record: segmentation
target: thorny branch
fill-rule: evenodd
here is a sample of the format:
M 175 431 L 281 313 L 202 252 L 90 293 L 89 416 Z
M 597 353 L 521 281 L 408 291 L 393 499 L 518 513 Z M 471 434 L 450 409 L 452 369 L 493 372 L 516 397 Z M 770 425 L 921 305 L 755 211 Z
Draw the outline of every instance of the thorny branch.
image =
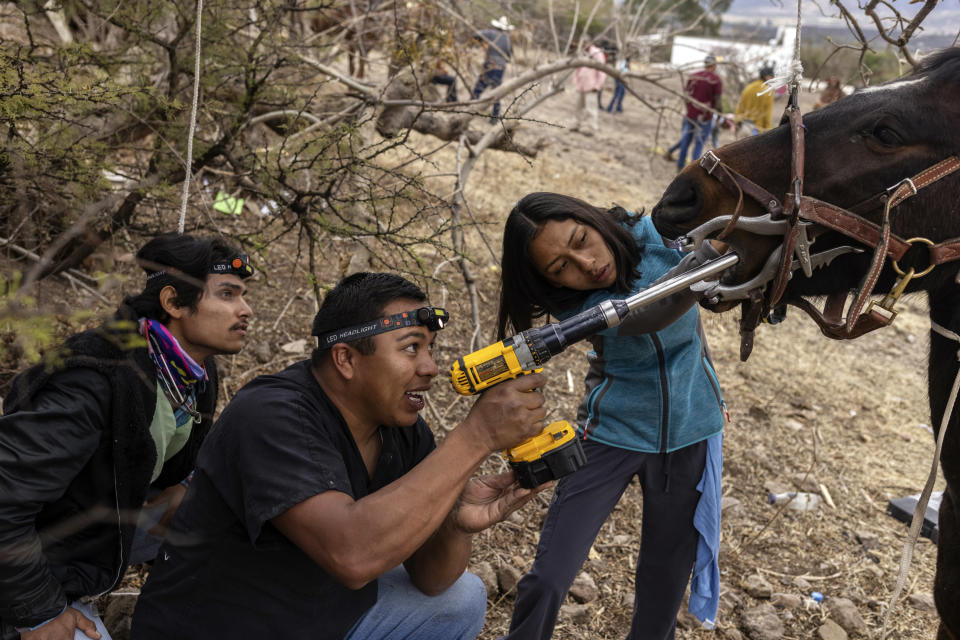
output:
M 193 167 L 217 183 L 214 191 L 197 190 L 192 201 L 209 217 L 195 228 L 222 228 L 210 214 L 218 191 L 231 196 L 246 194 L 244 207 L 266 211 L 257 229 L 242 236 L 240 242 L 255 249 L 297 229 L 306 243 L 350 241 L 370 252 L 371 263 L 392 269 L 409 257 L 418 265 L 417 247 L 426 244 L 457 255 L 468 289 L 473 286 L 464 247 L 462 212 L 473 217 L 463 193 L 477 157 L 491 147 L 532 157 L 543 144 L 522 139 L 532 109 L 560 92 L 572 69 L 589 66 L 623 82 L 629 92 L 654 112 L 664 109 L 648 102 L 638 89 L 647 84 L 685 101 L 672 76 L 618 71 L 615 65 L 569 54 L 598 20 L 604 33 L 613 30 L 620 44 L 658 28 L 669 35 L 693 28 L 715 9 L 716 0 L 686 26 L 662 22 L 676 4 L 669 1 L 653 12 L 649 0 L 626 3 L 609 15 L 601 15 L 603 2 L 595 0 L 582 27 L 580 2 L 575 2 L 573 21 L 559 26 L 552 1 L 548 2 L 549 36 L 556 57 L 529 68 L 510 67 L 516 74 L 476 99 L 442 103 L 429 88 L 435 60 L 462 59 L 449 51 L 477 31 L 469 9 L 440 2 L 394 5 L 386 12 L 360 1 L 341 22 L 309 34 L 310 11 L 266 12 L 258 2 L 244 6 L 215 0 L 217 20 L 205 35 L 204 94 L 198 139 L 202 151 Z M 23 48 L 30 56 L 3 51 L 15 90 L 25 96 L 47 80 L 27 65 L 45 64 L 56 74 L 56 54 L 67 41 L 100 38 L 73 63 L 100 97 L 64 100 L 65 93 L 10 121 L 11 158 L 38 157 L 52 168 L 15 192 L 60 213 L 60 222 L 32 234 L 50 241 L 17 242 L 42 256 L 27 278 L 28 282 L 72 265 L 119 229 L 142 222 L 141 210 L 151 207 L 160 213 L 170 208 L 165 190 L 183 178 L 176 168 L 184 133 L 184 98 L 192 80 L 189 2 L 176 0 L 173 16 L 146 12 L 136 5 L 83 1 L 52 12 L 53 32 L 41 22 L 51 13 L 21 14 Z M 926 0 L 911 19 L 884 0 L 870 0 L 862 9 L 887 43 L 895 45 L 910 64 L 916 61 L 907 46 L 938 2 Z M 453 193 L 433 193 L 424 186 L 425 179 L 455 173 L 440 167 L 425 176 L 411 162 L 387 156 L 398 152 L 427 165 L 432 161 L 409 143 L 411 130 L 460 145 Z M 390 68 L 387 79 L 374 82 L 347 74 L 334 59 L 337 51 L 347 51 L 360 28 L 369 36 L 373 24 L 383 32 L 376 44 L 359 43 L 361 59 L 378 49 Z M 450 227 L 453 244 L 445 246 L 419 228 L 430 212 L 452 208 L 458 215 Z M 841 0 L 832 0 L 859 45 L 861 73 L 870 38 Z M 409 119 L 379 138 L 370 135 L 371 126 L 390 110 L 409 109 Z M 51 150 L 36 147 L 34 131 L 73 131 L 70 143 Z M 87 165 L 93 170 L 81 180 L 83 199 L 56 182 Z M 490 103 L 513 100 L 495 127 L 482 127 Z M 65 156 L 79 148 L 75 141 L 87 143 L 98 162 Z M 102 187 L 104 169 L 128 178 L 121 186 Z M 404 73 L 414 77 L 412 93 L 397 92 L 397 78 Z M 4 229 L 10 237 L 26 220 L 21 213 Z M 146 88 L 122 84 L 127 78 L 149 78 Z M 323 247 L 313 247 L 303 257 L 325 255 Z M 0 165 L 0 182 L 10 177 L 8 168 Z M 319 282 L 310 283 L 316 297 L 323 295 Z M 460 79 L 471 74 L 456 68 Z M 490 244 L 473 222 L 489 251 Z

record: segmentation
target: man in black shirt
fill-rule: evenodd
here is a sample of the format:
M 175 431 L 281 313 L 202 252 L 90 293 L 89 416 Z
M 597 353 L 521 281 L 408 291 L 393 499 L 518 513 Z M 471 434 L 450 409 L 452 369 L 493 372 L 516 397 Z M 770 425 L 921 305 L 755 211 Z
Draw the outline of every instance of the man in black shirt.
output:
M 543 385 L 542 375 L 526 376 L 484 392 L 464 420 L 437 445 L 419 412 L 438 369 L 432 355 L 433 340 L 447 318 L 445 310 L 425 306 L 421 289 L 396 275 L 361 273 L 345 278 L 326 298 L 313 323 L 319 344 L 310 360 L 297 363 L 277 374 L 259 377 L 240 391 L 223 413 L 200 452 L 195 477 L 136 607 L 132 633 L 134 640 L 158 638 L 266 637 L 279 638 L 474 638 L 482 627 L 486 599 L 480 579 L 464 571 L 471 551 L 471 535 L 490 526 L 527 502 L 536 492 L 519 488 L 512 473 L 470 479 L 486 456 L 540 433 L 545 413 L 540 393 L 525 393 Z

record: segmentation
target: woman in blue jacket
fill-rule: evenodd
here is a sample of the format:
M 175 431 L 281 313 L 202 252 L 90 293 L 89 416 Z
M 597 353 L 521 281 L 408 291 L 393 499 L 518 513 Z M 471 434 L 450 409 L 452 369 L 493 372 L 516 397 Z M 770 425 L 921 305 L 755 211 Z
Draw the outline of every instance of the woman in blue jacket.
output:
M 688 290 L 633 311 L 620 326 L 592 336 L 585 392 L 577 414 L 577 427 L 588 461 L 579 471 L 558 481 L 542 531 L 533 568 L 520 581 L 508 639 L 550 639 L 558 611 L 598 532 L 635 475 L 643 491 L 643 514 L 635 584 L 635 601 L 629 640 L 674 638 L 677 611 L 693 571 L 690 608 L 709 627 L 716 616 L 719 581 L 716 560 L 719 535 L 720 447 L 725 408 L 703 335 L 696 304 L 698 295 Z M 572 197 L 553 193 L 531 193 L 518 202 L 509 215 L 504 229 L 501 297 L 498 324 L 500 338 L 529 328 L 534 318 L 549 315 L 563 320 L 606 299 L 627 297 L 663 278 L 678 274 L 720 254 L 710 242 L 687 256 L 665 245 L 648 217 L 635 216 L 618 206 L 606 211 Z

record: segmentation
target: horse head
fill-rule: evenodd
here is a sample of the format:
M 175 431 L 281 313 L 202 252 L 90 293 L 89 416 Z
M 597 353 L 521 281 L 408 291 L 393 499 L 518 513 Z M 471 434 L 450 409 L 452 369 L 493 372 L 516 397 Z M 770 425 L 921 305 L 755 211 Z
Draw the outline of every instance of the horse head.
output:
M 960 156 L 960 73 L 960 48 L 950 48 L 925 59 L 909 76 L 877 86 L 864 89 L 803 117 L 805 162 L 802 189 L 804 195 L 854 211 L 865 219 L 878 224 L 884 210 L 882 194 L 902 181 L 951 156 Z M 764 197 L 750 197 L 724 184 L 704 168 L 711 168 L 706 157 L 684 169 L 670 184 L 651 214 L 659 232 L 669 239 L 681 236 L 716 217 L 733 214 L 741 198 L 741 217 L 760 216 L 771 210 Z M 791 165 L 792 129 L 786 122 L 766 133 L 737 141 L 714 152 L 722 165 L 759 186 L 759 191 L 787 204 L 793 191 Z M 960 170 L 890 209 L 890 230 L 904 239 L 922 237 L 938 242 L 960 236 Z M 844 255 L 807 278 L 792 276 L 787 292 L 803 294 L 824 294 L 842 288 L 853 289 L 869 264 L 872 247 L 863 247 L 865 253 Z M 743 282 L 757 275 L 784 238 L 771 235 L 761 235 L 735 228 L 724 238 L 741 257 L 741 262 L 724 274 L 721 283 Z M 900 262 L 921 271 L 930 261 L 925 247 L 912 246 Z M 829 229 L 815 241 L 817 251 L 852 241 Z M 956 273 L 956 262 L 939 272 Z M 715 310 L 727 309 L 735 303 L 720 303 Z M 886 270 L 883 279 L 893 279 Z

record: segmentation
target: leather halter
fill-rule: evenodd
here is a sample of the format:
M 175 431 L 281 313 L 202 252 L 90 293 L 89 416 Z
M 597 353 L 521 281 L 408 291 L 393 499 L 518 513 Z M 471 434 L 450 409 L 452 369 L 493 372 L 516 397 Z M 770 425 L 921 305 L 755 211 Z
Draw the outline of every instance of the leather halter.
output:
M 713 151 L 708 151 L 699 161 L 700 167 L 739 199 L 728 224 L 716 238 L 722 239 L 737 227 L 745 196 L 750 197 L 774 218 L 786 218 L 789 224 L 784 234 L 779 268 L 766 290 L 756 289 L 743 304 L 741 322 L 741 360 L 746 360 L 752 348 L 754 330 L 764 316 L 780 302 L 790 278 L 795 254 L 809 276 L 809 242 L 829 229 L 875 248 L 871 265 L 844 321 L 843 312 L 847 297 L 847 291 L 838 292 L 828 297 L 822 312 L 802 298 L 787 301 L 810 315 L 826 336 L 835 339 L 851 339 L 891 323 L 896 314 L 890 308 L 871 305 L 865 313 L 860 312 L 872 292 L 887 258 L 891 258 L 902 277 L 897 297 L 914 273 L 903 274 L 895 264 L 917 240 L 929 243 L 930 269 L 938 265 L 960 259 L 960 238 L 953 238 L 936 244 L 922 239 L 904 239 L 890 232 L 890 210 L 921 190 L 960 169 L 960 158 L 951 156 L 852 207 L 859 211 L 870 211 L 882 205 L 883 215 L 879 225 L 849 210 L 803 194 L 805 154 L 805 128 L 797 102 L 797 87 L 794 85 L 784 117 L 790 124 L 792 152 L 791 157 L 791 192 L 787 192 L 783 206 L 779 199 L 723 162 Z

